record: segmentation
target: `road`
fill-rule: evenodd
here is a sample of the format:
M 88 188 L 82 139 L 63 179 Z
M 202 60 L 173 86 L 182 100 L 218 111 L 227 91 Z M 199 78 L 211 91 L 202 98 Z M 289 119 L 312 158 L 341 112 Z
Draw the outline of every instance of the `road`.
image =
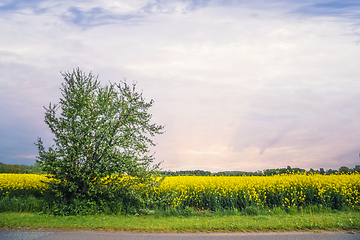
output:
M 0 240 L 7 240 L 64 240 L 68 239 L 75 240 L 154 240 L 231 240 L 289 240 L 287 239 L 296 240 L 360 240 L 360 232 L 329 232 L 325 231 L 321 232 L 284 232 L 240 233 L 140 233 L 126 232 L 104 231 L 84 231 L 80 230 L 74 231 L 50 230 L 0 230 Z

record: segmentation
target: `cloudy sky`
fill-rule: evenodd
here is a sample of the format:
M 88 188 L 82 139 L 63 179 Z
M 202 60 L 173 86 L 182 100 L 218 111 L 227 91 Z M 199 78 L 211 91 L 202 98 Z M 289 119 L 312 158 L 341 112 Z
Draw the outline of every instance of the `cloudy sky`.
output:
M 232 0 L 88 0 L 84 1 L 54 0 L 0 0 L 0 163 L 34 165 L 37 149 L 34 143 L 40 135 L 46 145 L 50 147 L 53 136 L 44 121 L 44 106 L 59 101 L 62 78 L 61 73 L 79 67 L 86 72 L 92 71 L 103 83 L 120 81 L 126 78 L 128 82 L 137 82 L 137 86 L 147 100 L 154 99 L 155 103 L 151 111 L 154 123 L 165 125 L 165 133 L 155 138 L 156 162 L 162 161 L 163 170 L 182 170 L 201 169 L 214 172 L 228 170 L 241 170 L 252 171 L 290 166 L 294 167 L 336 169 L 344 165 L 351 168 L 360 163 L 360 2 L 356 0 Z

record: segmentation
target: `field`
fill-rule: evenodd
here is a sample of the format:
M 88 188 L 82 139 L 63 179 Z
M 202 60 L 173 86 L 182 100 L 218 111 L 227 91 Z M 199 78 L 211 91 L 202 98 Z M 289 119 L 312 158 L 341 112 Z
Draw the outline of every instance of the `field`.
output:
M 93 216 L 84 216 L 84 221 L 89 223 L 83 223 L 82 228 L 104 228 L 128 230 L 146 230 L 146 223 L 155 219 L 160 222 L 164 222 L 162 226 L 153 225 L 152 231 L 190 231 L 235 230 L 275 230 L 282 229 L 286 230 L 313 229 L 360 229 L 360 174 L 329 175 L 311 174 L 286 174 L 274 176 L 210 177 L 189 176 L 167 177 L 162 181 L 159 187 L 153 188 L 142 194 L 150 196 L 163 205 L 153 207 L 145 206 L 136 212 L 118 215 L 108 212 L 98 213 Z M 56 227 L 56 217 L 45 214 L 39 215 L 33 213 L 40 212 L 45 203 L 42 199 L 43 194 L 47 191 L 47 186 L 44 182 L 49 181 L 46 175 L 26 174 L 0 174 L 0 214 L 1 218 L 0 227 L 38 227 L 50 224 L 49 227 Z M 145 222 L 143 226 L 135 224 L 126 227 L 114 223 L 125 217 L 129 218 L 123 221 L 137 221 L 131 219 L 135 217 L 140 218 Z M 102 217 L 114 220 L 98 225 L 90 224 L 91 220 L 85 220 L 91 218 L 101 219 Z M 64 223 L 64 228 L 77 228 L 81 226 Z M 24 218 L 33 220 L 21 225 L 19 221 L 23 222 Z M 223 224 L 218 223 L 222 217 Z M 55 221 L 51 226 L 50 221 Z M 171 222 L 176 222 L 173 226 Z M 61 222 L 61 218 L 57 218 Z
M 267 207 L 279 207 L 287 209 L 316 205 L 326 208 L 337 209 L 344 207 L 360 207 L 360 174 L 327 175 L 313 174 L 309 175 L 303 174 L 284 174 L 284 175 L 257 177 L 252 176 L 234 177 L 208 177 L 190 176 L 166 177 L 159 187 L 154 188 L 143 194 L 150 195 L 159 200 L 167 204 L 167 207 L 178 209 L 182 209 L 189 207 L 199 210 L 209 210 L 214 211 L 220 209 L 245 209 L 250 206 Z M 6 196 L 41 196 L 46 190 L 47 186 L 44 182 L 50 181 L 45 175 L 29 174 L 0 174 L 0 195 L 3 199 Z
M 285 174 L 276 176 L 262 177 L 247 176 L 239 177 L 196 177 L 192 176 L 172 177 L 166 178 L 159 188 L 154 189 L 154 195 L 160 197 L 168 197 L 170 206 L 177 208 L 184 208 L 188 206 L 203 210 L 205 209 L 214 210 L 221 208 L 229 209 L 230 208 L 245 209 L 249 206 L 272 207 L 280 207 L 288 209 L 311 205 L 318 205 L 335 209 L 339 209 L 344 206 L 356 207 L 360 204 L 360 174 L 344 175 L 324 175 L 316 174 L 312 175 L 298 174 Z

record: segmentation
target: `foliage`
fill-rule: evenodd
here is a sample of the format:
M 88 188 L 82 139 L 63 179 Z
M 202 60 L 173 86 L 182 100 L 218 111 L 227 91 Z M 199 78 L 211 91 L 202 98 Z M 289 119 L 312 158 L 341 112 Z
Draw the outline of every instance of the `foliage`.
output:
M 251 172 L 241 171 L 227 171 L 212 173 L 210 171 L 198 170 L 193 170 L 171 171 L 161 171 L 159 172 L 161 176 L 244 176 L 242 175 L 251 176 L 270 176 L 275 175 L 286 174 L 290 172 L 301 173 L 307 172 L 308 173 L 328 174 L 345 173 L 351 173 L 360 172 L 360 165 L 355 165 L 355 168 L 349 168 L 345 166 L 340 167 L 338 170 L 329 169 L 325 171 L 323 167 L 318 170 L 312 169 L 308 171 L 297 167 L 293 168 L 289 166 L 286 168 L 266 169 L 262 171 Z M 23 165 L 16 165 L 6 164 L 0 163 L 0 173 L 44 173 L 40 168 L 38 162 L 31 166 Z
M 4 197 L 0 198 L 0 213 L 3 212 L 42 212 L 44 208 L 47 204 L 44 198 L 42 198 L 36 197 L 32 195 L 14 196 L 7 195 Z
M 288 166 L 286 168 L 266 169 L 262 171 L 259 170 L 255 172 L 237 171 L 224 171 L 220 172 L 212 173 L 208 171 L 200 170 L 196 170 L 174 171 L 176 172 L 168 171 L 162 171 L 159 173 L 163 176 L 245 176 L 269 176 L 285 174 L 300 173 L 314 174 L 315 173 L 324 175 L 327 174 L 327 175 L 341 173 L 353 173 L 360 172 L 360 165 L 357 165 L 352 169 L 345 166 L 340 167 L 338 171 L 336 170 L 328 169 L 326 172 L 323 167 L 317 170 L 310 168 L 309 172 L 304 169 L 295 167 L 295 168 Z
M 43 173 L 43 172 L 40 168 L 38 163 L 33 164 L 35 165 L 26 166 L 28 165 L 10 164 L 5 164 L 0 162 L 0 173 Z
M 110 82 L 108 86 L 102 87 L 97 77 L 90 73 L 87 75 L 78 68 L 70 72 L 66 72 L 62 74 L 65 80 L 60 89 L 62 94 L 59 104 L 51 104 L 45 110 L 45 122 L 55 136 L 55 146 L 49 147 L 46 152 L 40 137 L 36 144 L 39 151 L 37 161 L 43 170 L 59 181 L 53 181 L 49 183 L 57 202 L 64 205 L 59 208 L 99 204 L 104 206 L 104 202 L 112 203 L 119 198 L 127 201 L 142 202 L 139 192 L 133 187 L 141 183 L 145 187 L 158 183 L 151 176 L 157 172 L 159 165 L 152 166 L 153 156 L 149 154 L 148 146 L 156 146 L 150 137 L 162 133 L 163 126 L 149 123 L 152 116 L 147 111 L 153 104 L 153 100 L 146 102 L 141 93 L 136 92 L 136 83 L 131 86 L 124 82 L 119 84 Z M 130 181 L 120 181 L 123 175 L 134 176 Z M 112 180 L 104 184 L 103 179 L 112 175 Z M 60 116 L 55 115 L 60 109 Z
M 188 170 L 186 171 L 174 171 L 176 172 L 168 171 L 162 171 L 159 173 L 163 176 L 210 176 L 212 175 L 210 171 L 196 170 Z

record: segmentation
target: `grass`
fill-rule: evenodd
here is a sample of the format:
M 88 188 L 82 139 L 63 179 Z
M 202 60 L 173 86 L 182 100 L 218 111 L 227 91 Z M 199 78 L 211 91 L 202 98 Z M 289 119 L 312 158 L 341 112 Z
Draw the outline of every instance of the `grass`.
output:
M 18 213 L 10 212 L 0 213 L 0 228 L 32 228 L 81 229 L 131 231 L 162 232 L 214 232 L 249 231 L 279 231 L 314 230 L 360 230 L 360 212 L 351 210 L 315 212 L 309 211 L 295 211 L 287 213 L 280 209 L 272 211 L 267 214 L 253 215 L 234 211 L 230 212 L 200 213 L 193 213 L 186 217 L 182 215 L 174 216 L 168 216 L 163 212 L 159 212 L 152 215 L 107 215 L 103 214 L 79 216 L 55 216 L 46 214 L 30 213 Z

